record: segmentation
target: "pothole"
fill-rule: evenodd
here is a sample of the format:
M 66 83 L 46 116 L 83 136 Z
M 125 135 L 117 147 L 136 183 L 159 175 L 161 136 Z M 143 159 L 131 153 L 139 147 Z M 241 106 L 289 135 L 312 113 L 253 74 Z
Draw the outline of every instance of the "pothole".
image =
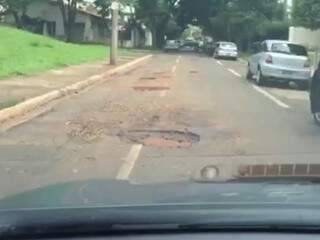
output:
M 155 77 L 141 77 L 140 80 L 154 80 L 157 78 Z
M 190 74 L 195 74 L 199 72 L 195 70 L 194 70 L 189 71 Z
M 132 88 L 136 91 L 157 91 L 170 90 L 170 88 L 169 87 L 161 86 L 135 86 Z
M 104 125 L 101 123 L 96 121 L 90 120 L 92 121 L 82 122 L 70 122 L 66 123 L 68 130 L 67 134 L 70 139 L 79 140 L 89 143 L 94 142 L 100 139 L 104 134 Z
M 118 137 L 122 140 L 137 144 L 143 144 L 141 145 L 157 148 L 168 148 L 172 149 L 179 148 L 191 148 L 192 146 L 200 141 L 200 136 L 196 134 L 191 132 L 173 131 L 131 131 L 127 132 L 118 134 Z

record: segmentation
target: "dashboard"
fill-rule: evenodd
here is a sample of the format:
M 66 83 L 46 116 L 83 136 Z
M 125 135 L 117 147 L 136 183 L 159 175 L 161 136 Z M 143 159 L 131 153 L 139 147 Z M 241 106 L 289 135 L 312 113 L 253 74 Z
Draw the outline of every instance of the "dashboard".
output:
M 320 234 L 314 233 L 309 234 L 307 233 L 255 233 L 234 232 L 230 233 L 191 233 L 165 234 L 152 234 L 130 235 L 123 235 L 92 237 L 65 238 L 67 240 L 129 240 L 190 240 L 251 240 L 320 240 Z M 56 238 L 59 240 L 65 239 L 63 238 Z M 55 240 L 55 238 L 50 238 L 51 240 Z

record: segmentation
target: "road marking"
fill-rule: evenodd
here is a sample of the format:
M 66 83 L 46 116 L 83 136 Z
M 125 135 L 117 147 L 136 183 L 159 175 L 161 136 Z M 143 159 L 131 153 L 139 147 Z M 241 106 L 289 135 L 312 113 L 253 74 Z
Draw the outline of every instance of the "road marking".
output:
M 134 167 L 135 163 L 139 156 L 143 145 L 139 144 L 132 146 L 130 151 L 124 162 L 121 167 L 116 177 L 117 180 L 128 180 L 131 173 Z
M 167 91 L 163 90 L 165 91 L 160 91 L 160 97 L 165 97 L 167 95 Z
M 238 77 L 242 77 L 241 74 L 240 74 L 232 69 L 228 68 L 230 69 L 227 70 L 233 74 Z
M 217 61 L 218 64 L 222 66 L 223 65 L 221 61 Z
M 282 97 L 289 99 L 296 100 L 309 100 L 309 93 L 306 91 L 302 91 L 291 89 L 278 89 L 274 88 L 269 91 L 274 95 Z
M 176 68 L 175 64 L 172 68 L 172 73 L 175 73 L 176 71 L 177 66 Z
M 180 62 L 180 58 L 179 56 L 176 60 L 176 63 L 179 64 Z
M 253 88 L 260 93 L 274 102 L 279 106 L 283 108 L 289 109 L 290 107 L 290 106 L 286 104 L 269 93 L 263 89 L 258 86 L 254 85 L 253 84 Z

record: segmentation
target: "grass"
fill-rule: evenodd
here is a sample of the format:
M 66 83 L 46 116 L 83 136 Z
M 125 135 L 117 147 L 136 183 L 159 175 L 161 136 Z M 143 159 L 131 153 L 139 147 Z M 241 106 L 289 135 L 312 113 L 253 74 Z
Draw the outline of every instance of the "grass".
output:
M 240 58 L 241 58 L 246 61 L 248 61 L 250 57 L 252 54 L 248 52 L 241 52 L 240 54 Z
M 6 102 L 0 102 L 0 110 L 2 109 L 11 107 L 17 105 L 17 104 L 22 101 L 20 101 L 17 99 L 10 99 L 8 100 L 4 101 Z
M 55 40 L 51 38 L 7 27 L 0 26 L 0 79 L 15 75 L 29 75 L 45 71 L 50 69 L 67 66 L 106 58 L 109 50 L 105 46 L 99 45 L 89 45 L 71 44 Z

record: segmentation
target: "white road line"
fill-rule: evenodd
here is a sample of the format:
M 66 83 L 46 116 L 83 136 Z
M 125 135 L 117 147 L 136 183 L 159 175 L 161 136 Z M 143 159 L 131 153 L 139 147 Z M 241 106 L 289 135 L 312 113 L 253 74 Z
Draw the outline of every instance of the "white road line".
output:
M 180 63 L 180 59 L 179 56 L 176 60 L 176 63 L 179 64 Z
M 177 68 L 175 65 L 172 67 L 172 73 L 175 73 Z
M 233 74 L 238 77 L 242 77 L 241 74 L 240 74 L 232 69 L 228 68 L 230 69 L 227 70 Z
M 161 91 L 160 92 L 160 97 L 165 97 L 167 95 L 167 91 L 165 90 Z
M 135 163 L 138 158 L 140 153 L 143 146 L 144 145 L 138 144 L 132 146 L 130 151 L 127 157 L 121 167 L 116 177 L 117 180 L 128 180 L 130 176 L 132 170 L 133 170 Z
M 290 107 L 290 106 L 286 104 L 269 93 L 263 89 L 258 86 L 254 85 L 253 84 L 253 88 L 260 93 L 271 100 L 279 106 L 283 108 L 289 109 Z
M 217 61 L 218 64 L 222 66 L 223 65 L 221 61 Z

